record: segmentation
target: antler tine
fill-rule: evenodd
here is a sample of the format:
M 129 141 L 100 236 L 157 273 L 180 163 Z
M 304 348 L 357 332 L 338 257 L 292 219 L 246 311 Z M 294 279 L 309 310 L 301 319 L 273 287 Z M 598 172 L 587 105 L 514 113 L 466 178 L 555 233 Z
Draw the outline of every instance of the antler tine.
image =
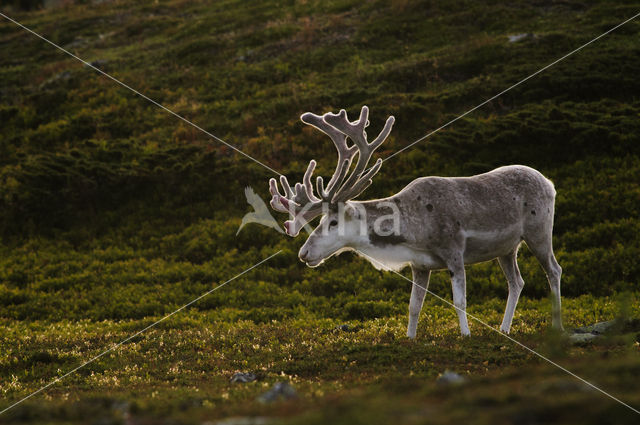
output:
M 286 176 L 282 175 L 280 177 L 281 186 L 282 185 L 285 192 L 285 197 L 289 198 L 293 198 L 293 192 L 291 187 L 287 180 Z
M 311 202 L 318 202 L 322 201 L 313 193 L 313 186 L 311 182 L 311 177 L 314 171 L 316 166 L 316 160 L 311 160 L 305 173 L 303 179 L 304 186 L 307 197 Z
M 272 198 L 270 202 L 271 207 L 275 210 L 281 212 L 288 212 L 288 209 L 282 204 L 281 199 L 285 197 L 280 193 L 278 188 L 276 179 L 272 177 L 269 181 L 270 191 Z
M 374 150 L 382 144 L 386 139 L 389 135 L 392 129 L 395 119 L 393 116 L 389 116 L 382 130 L 378 136 L 374 140 L 370 145 L 372 146 L 372 150 Z
M 340 167 L 340 162 L 335 174 L 332 178 L 326 192 L 324 189 L 324 182 L 322 177 L 318 175 L 317 179 L 316 184 L 319 196 L 325 201 L 331 203 L 333 202 L 333 199 L 340 186 L 339 184 L 335 184 L 331 185 L 331 181 L 339 182 L 343 181 L 350 167 L 352 159 L 348 158 L 343 161 Z

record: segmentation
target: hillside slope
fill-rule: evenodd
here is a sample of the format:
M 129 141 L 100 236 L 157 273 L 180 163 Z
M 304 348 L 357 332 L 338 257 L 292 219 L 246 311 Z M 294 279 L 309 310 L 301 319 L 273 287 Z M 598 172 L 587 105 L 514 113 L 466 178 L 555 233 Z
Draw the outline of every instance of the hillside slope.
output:
M 274 300 L 300 290 L 305 307 L 323 314 L 345 314 L 340 305 L 362 299 L 382 304 L 376 314 L 401 310 L 406 291 L 350 256 L 334 260 L 320 273 L 304 269 L 294 258 L 300 241 L 281 238 L 276 232 L 252 224 L 234 237 L 241 216 L 249 210 L 242 188 L 251 186 L 266 199 L 268 171 L 4 19 L 0 24 L 0 118 L 0 222 L 4 235 L 0 265 L 0 301 L 3 316 L 18 318 L 116 318 L 145 316 L 193 296 L 232 265 L 245 265 L 278 247 L 286 250 L 280 265 L 264 269 L 265 284 L 273 286 Z M 390 113 L 398 123 L 379 155 L 387 156 L 635 13 L 633 3 L 545 2 L 485 3 L 343 2 L 226 2 L 168 1 L 148 5 L 121 1 L 88 6 L 78 5 L 13 15 L 16 19 L 164 105 L 293 178 L 299 178 L 309 159 L 317 158 L 324 175 L 334 168 L 335 154 L 328 140 L 296 119 L 303 111 L 356 110 L 368 103 L 374 132 Z M 554 181 L 558 192 L 555 247 L 564 270 L 563 295 L 610 295 L 621 290 L 636 290 L 639 275 L 640 126 L 638 22 L 633 21 L 384 164 L 372 187 L 363 196 L 389 195 L 421 175 L 467 175 L 512 162 L 535 166 Z M 497 265 L 481 265 L 468 275 L 470 296 L 505 296 L 506 288 Z M 538 267 L 526 252 L 521 253 L 526 296 L 547 296 L 546 282 Z M 262 305 L 262 294 L 238 303 L 222 294 L 219 303 L 240 308 Z M 434 276 L 434 287 L 447 294 L 447 276 Z M 60 304 L 74 295 L 88 304 L 63 308 Z M 171 288 L 171 296 L 158 300 L 155 288 Z M 119 298 L 123 293 L 136 299 L 130 307 Z M 526 34 L 517 42 L 508 41 L 512 34 Z

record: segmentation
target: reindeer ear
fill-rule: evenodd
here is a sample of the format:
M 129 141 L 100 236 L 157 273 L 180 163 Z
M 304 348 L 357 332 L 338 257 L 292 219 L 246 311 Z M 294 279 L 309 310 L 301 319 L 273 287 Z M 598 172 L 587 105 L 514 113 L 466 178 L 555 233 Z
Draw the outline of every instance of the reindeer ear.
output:
M 354 207 L 351 205 L 347 204 L 345 207 L 345 213 L 347 217 L 354 219 L 359 219 L 360 217 L 360 213 L 359 209 Z

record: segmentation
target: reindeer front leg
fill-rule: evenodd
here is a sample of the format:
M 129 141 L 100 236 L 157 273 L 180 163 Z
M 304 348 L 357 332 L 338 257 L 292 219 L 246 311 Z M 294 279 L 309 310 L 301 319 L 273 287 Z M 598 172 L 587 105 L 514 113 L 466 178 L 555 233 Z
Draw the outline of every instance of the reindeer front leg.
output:
M 462 255 L 456 257 L 449 263 L 448 267 L 451 275 L 453 301 L 459 319 L 460 331 L 463 336 L 469 336 L 470 334 L 466 312 L 466 277 Z
M 415 266 L 412 266 L 413 281 L 409 309 L 409 317 L 407 335 L 411 339 L 415 338 L 418 321 L 429 282 L 430 274 L 430 270 L 421 269 Z

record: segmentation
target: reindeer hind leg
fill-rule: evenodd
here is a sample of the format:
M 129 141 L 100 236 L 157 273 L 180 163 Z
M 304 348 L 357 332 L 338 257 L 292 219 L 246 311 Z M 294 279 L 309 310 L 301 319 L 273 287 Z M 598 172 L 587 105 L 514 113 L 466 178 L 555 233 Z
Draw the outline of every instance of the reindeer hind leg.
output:
M 563 330 L 561 314 L 561 282 L 562 268 L 558 263 L 553 252 L 552 243 L 552 239 L 551 228 L 548 231 L 536 234 L 532 232 L 533 236 L 524 239 L 527 245 L 539 262 L 546 274 L 550 287 L 552 295 L 552 324 L 555 329 Z
M 504 317 L 500 328 L 502 332 L 509 334 L 513 317 L 524 283 L 517 264 L 517 256 L 518 246 L 509 254 L 498 258 L 499 263 L 507 280 L 509 290 L 507 304 L 505 310 Z

